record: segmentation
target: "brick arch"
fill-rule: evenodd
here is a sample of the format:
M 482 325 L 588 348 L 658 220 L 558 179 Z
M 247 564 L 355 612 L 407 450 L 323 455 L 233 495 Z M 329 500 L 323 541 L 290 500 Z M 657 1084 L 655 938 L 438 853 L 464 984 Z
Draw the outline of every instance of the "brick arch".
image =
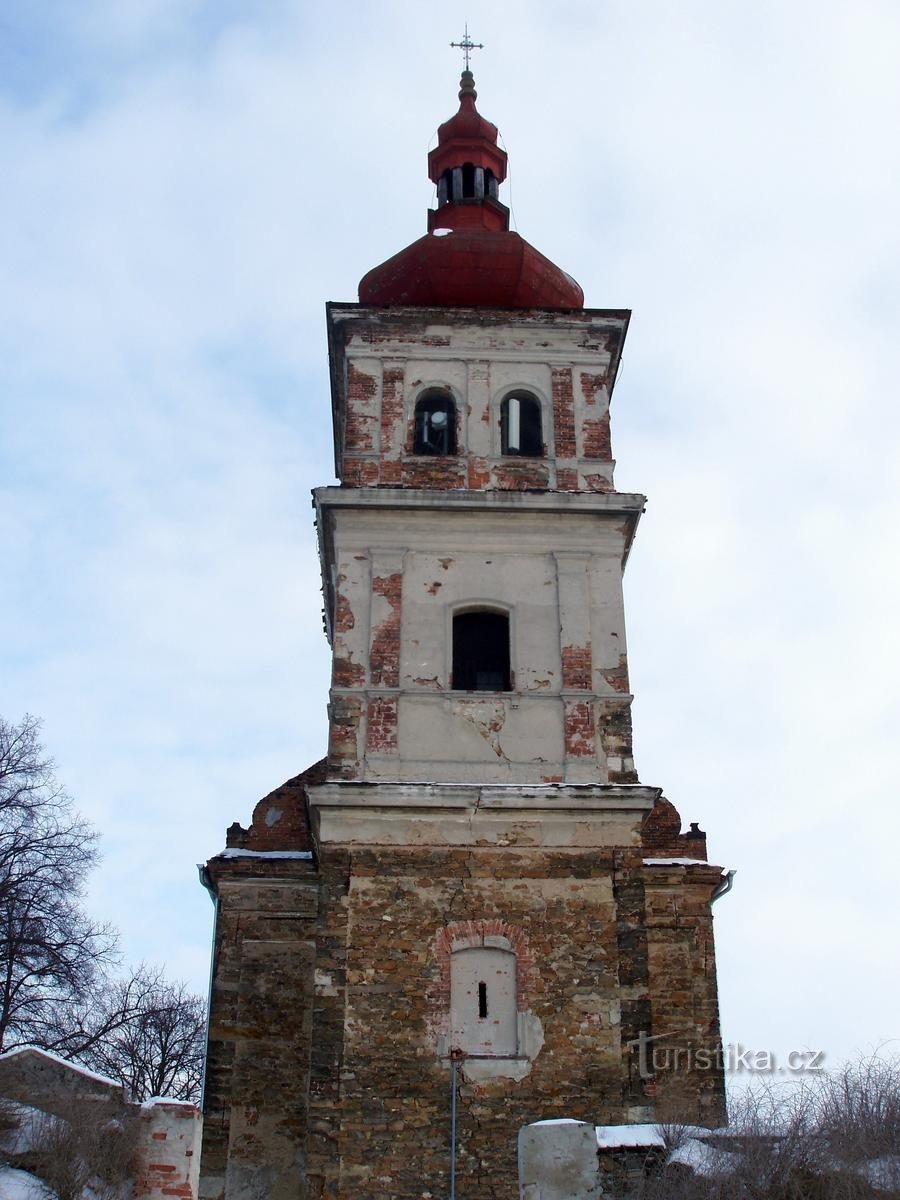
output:
M 438 974 L 429 997 L 433 1023 L 436 1033 L 447 1032 L 450 1004 L 450 965 L 452 953 L 456 950 L 506 943 L 506 947 L 516 954 L 516 1005 L 518 1013 L 528 1011 L 530 998 L 538 978 L 534 960 L 529 947 L 527 936 L 521 926 L 495 918 L 454 922 L 439 930 L 434 940 L 434 951 Z

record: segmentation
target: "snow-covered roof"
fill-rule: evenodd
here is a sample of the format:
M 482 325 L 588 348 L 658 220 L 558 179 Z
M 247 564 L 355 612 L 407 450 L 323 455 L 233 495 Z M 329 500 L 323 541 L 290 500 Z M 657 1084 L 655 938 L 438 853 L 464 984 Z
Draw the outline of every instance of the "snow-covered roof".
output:
M 174 1099 L 170 1097 L 160 1096 L 152 1096 L 141 1103 L 141 1108 L 149 1108 L 161 1105 L 180 1107 L 192 1109 L 197 1107 L 192 1101 L 186 1100 Z
M 664 1148 L 665 1142 L 658 1124 L 632 1124 L 628 1125 L 596 1126 L 597 1145 L 601 1149 L 644 1148 Z
M 97 1082 L 122 1090 L 125 1086 L 120 1082 L 93 1071 L 74 1061 L 65 1058 L 53 1052 L 40 1047 L 29 1045 L 23 1045 L 0 1054 L 0 1060 L 7 1060 L 23 1054 L 36 1055 L 60 1065 L 73 1072 Z

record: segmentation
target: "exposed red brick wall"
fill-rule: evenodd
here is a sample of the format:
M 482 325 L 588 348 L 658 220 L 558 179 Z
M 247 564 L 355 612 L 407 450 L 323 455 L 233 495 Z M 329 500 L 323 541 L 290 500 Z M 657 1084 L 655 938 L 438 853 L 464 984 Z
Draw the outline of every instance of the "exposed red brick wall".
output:
M 638 776 L 633 763 L 631 707 L 623 703 L 607 707 L 601 706 L 598 723 L 598 728 L 602 749 L 610 764 L 608 768 L 608 782 L 613 783 L 638 783 Z M 622 766 L 613 765 L 621 762 Z
M 467 460 L 467 487 L 471 490 L 484 490 L 490 485 L 490 471 L 487 458 L 471 456 Z
M 574 758 L 583 757 L 595 757 L 596 745 L 594 727 L 594 704 L 588 700 L 571 701 L 567 699 L 564 703 L 564 723 L 566 756 Z
M 390 615 L 372 630 L 370 661 L 371 681 L 374 687 L 399 687 L 402 572 L 397 572 L 387 576 L 375 576 L 372 581 L 373 593 L 387 599 L 391 609 Z
M 525 933 L 520 925 L 512 924 L 498 918 L 483 920 L 471 920 L 455 922 L 441 929 L 435 938 L 434 953 L 438 969 L 438 975 L 429 993 L 433 1011 L 430 1024 L 436 1033 L 447 1032 L 451 994 L 451 980 L 450 963 L 454 945 L 473 947 L 483 946 L 485 937 L 496 936 L 505 938 L 516 955 L 516 999 L 518 1012 L 526 1012 L 529 1007 L 529 992 L 535 981 L 535 966 Z
M 645 819 L 642 829 L 642 840 L 645 852 L 650 857 L 687 857 L 707 861 L 706 835 L 693 822 L 687 835 L 681 833 L 682 823 L 680 815 L 674 806 L 664 797 L 660 797 Z
M 404 371 L 398 368 L 385 368 L 382 378 L 381 429 L 381 456 L 380 483 L 385 486 L 394 486 L 400 484 L 402 480 L 401 452 L 403 445 L 403 393 Z
M 326 759 L 323 758 L 302 773 L 290 779 L 261 799 L 254 809 L 251 825 L 246 830 L 235 822 L 227 831 L 226 846 L 259 851 L 274 850 L 312 850 L 312 845 L 306 796 L 306 784 L 324 781 L 326 773 Z
M 552 372 L 552 396 L 556 455 L 558 459 L 574 458 L 576 454 L 574 402 L 572 372 L 570 368 L 554 368 Z
M 363 687 L 365 683 L 365 668 L 363 664 L 354 662 L 349 656 L 345 656 L 334 653 L 332 667 L 332 686 L 337 687 L 348 688 Z
M 379 346 L 403 341 L 403 334 L 408 333 L 408 324 L 399 338 L 396 330 L 390 330 L 380 326 L 361 327 L 357 335 L 360 341 L 366 344 Z M 451 345 L 449 335 L 426 334 L 418 331 L 416 339 L 418 345 L 439 348 Z
M 597 459 L 607 461 L 612 459 L 609 416 L 607 412 L 600 418 L 586 418 L 583 423 L 583 457 L 590 459 Z
M 623 654 L 619 658 L 618 666 L 614 668 L 603 669 L 601 673 L 606 682 L 617 692 L 625 694 L 629 693 L 629 684 L 627 662 L 627 656 Z
M 597 396 L 605 389 L 607 382 L 607 377 L 605 373 L 596 374 L 592 373 L 582 372 L 580 375 L 581 388 L 586 404 L 595 405 L 597 401 Z
M 557 490 L 561 491 L 574 492 L 578 491 L 578 478 L 577 471 L 573 468 L 557 468 Z
M 494 480 L 499 490 L 529 490 L 546 491 L 549 486 L 549 471 L 546 464 L 527 459 L 519 460 L 515 459 L 498 464 L 494 470 Z
M 613 484 L 609 478 L 599 473 L 587 473 L 582 476 L 583 486 L 585 490 L 592 492 L 610 492 L 614 490 Z
M 346 413 L 346 424 L 344 440 L 344 449 L 350 451 L 364 451 L 373 449 L 373 437 L 376 420 L 372 405 L 372 401 L 376 393 L 377 385 L 375 378 L 362 371 L 351 362 L 348 366 Z
M 397 749 L 398 705 L 397 697 L 370 697 L 367 714 L 367 750 L 377 753 L 395 753 Z
M 341 481 L 343 486 L 352 487 L 365 487 L 377 485 L 379 480 L 378 462 L 353 458 L 349 459 L 345 458 L 342 464 Z
M 592 683 L 592 658 L 591 647 L 589 643 L 583 646 L 571 645 L 562 647 L 562 687 L 567 688 L 575 688 L 590 690 Z
M 466 463 L 464 459 L 435 456 L 427 456 L 404 460 L 403 468 L 403 486 L 417 488 L 457 489 L 465 488 L 467 483 Z

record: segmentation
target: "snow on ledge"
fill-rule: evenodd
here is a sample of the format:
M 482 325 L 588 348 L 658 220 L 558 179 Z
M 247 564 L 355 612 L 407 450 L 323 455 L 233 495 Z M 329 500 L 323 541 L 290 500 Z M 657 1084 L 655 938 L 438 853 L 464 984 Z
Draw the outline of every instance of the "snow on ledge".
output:
M 546 1119 L 531 1123 L 529 1127 L 534 1126 L 548 1126 L 571 1125 L 580 1125 L 586 1123 L 576 1119 L 570 1118 L 556 1118 L 554 1119 Z
M 277 851 L 260 851 L 238 848 L 227 848 L 212 857 L 229 859 L 234 858 L 281 859 L 310 860 L 314 857 L 312 851 L 287 850 Z
M 709 866 L 710 864 L 705 860 L 687 857 L 651 857 L 643 859 L 643 865 L 649 866 L 690 865 L 698 865 Z
M 192 1101 L 186 1100 L 176 1099 L 164 1096 L 152 1096 L 141 1103 L 141 1109 L 151 1108 L 162 1106 L 181 1107 L 189 1109 L 196 1109 L 196 1105 Z
M 665 1142 L 657 1124 L 634 1124 L 630 1125 L 606 1126 L 596 1126 L 596 1133 L 598 1148 L 607 1150 L 631 1148 L 664 1148 Z

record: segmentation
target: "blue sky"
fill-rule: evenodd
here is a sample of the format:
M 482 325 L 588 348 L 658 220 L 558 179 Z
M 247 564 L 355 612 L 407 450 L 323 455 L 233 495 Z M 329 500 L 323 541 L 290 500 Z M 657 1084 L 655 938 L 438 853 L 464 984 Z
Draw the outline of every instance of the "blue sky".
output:
M 261 795 L 323 754 L 328 666 L 308 491 L 332 478 L 324 301 L 353 299 L 361 275 L 423 232 L 431 193 L 424 160 L 437 126 L 455 110 L 458 28 L 422 5 L 85 0 L 79 3 L 7 3 L 0 18 L 0 136 L 5 162 L 0 201 L 0 539 L 5 563 L 0 579 L 0 713 L 42 715 L 46 742 L 79 806 L 103 830 L 104 862 L 90 888 L 93 911 L 121 926 L 125 950 L 205 987 L 212 911 L 194 871 Z M 739 870 L 734 891 L 716 909 L 725 1039 L 765 1049 L 822 1048 L 833 1061 L 896 1035 L 895 892 L 898 637 L 898 353 L 900 168 L 896 127 L 900 17 L 894 3 L 684 4 L 645 3 L 473 4 L 466 16 L 484 50 L 475 63 L 480 110 L 499 125 L 512 165 L 508 190 L 519 231 L 581 282 L 590 306 L 635 310 L 612 412 L 618 486 L 650 496 L 626 579 L 638 770 L 708 831 L 712 855 Z

